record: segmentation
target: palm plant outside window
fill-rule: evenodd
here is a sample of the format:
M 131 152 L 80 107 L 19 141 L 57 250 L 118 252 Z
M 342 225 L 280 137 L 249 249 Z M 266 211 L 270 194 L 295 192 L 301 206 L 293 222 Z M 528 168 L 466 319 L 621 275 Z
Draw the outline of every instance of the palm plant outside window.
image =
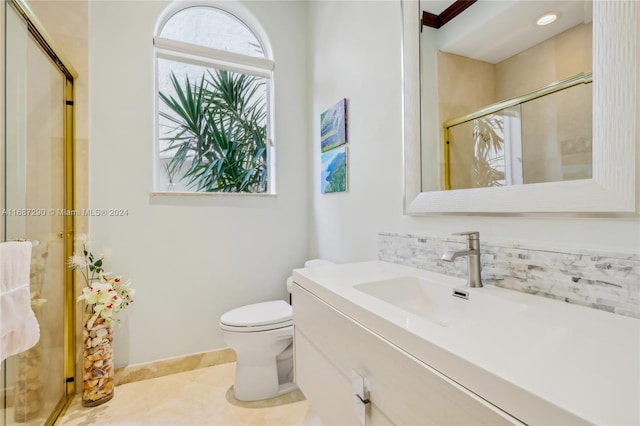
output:
M 157 109 L 158 113 L 156 187 L 157 191 L 248 193 L 273 193 L 273 151 L 270 135 L 273 60 L 267 59 L 262 43 L 247 25 L 229 13 L 213 7 L 197 6 L 181 10 L 170 17 L 164 24 L 154 40 L 155 46 L 158 94 Z

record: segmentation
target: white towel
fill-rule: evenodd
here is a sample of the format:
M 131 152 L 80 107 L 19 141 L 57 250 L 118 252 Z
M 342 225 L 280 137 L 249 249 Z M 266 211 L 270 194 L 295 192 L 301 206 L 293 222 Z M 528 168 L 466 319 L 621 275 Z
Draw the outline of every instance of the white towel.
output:
M 36 318 L 31 308 L 30 281 L 30 267 L 32 244 L 28 242 L 12 242 L 0 243 L 0 362 L 9 357 L 29 349 L 38 342 L 40 335 L 40 329 Z

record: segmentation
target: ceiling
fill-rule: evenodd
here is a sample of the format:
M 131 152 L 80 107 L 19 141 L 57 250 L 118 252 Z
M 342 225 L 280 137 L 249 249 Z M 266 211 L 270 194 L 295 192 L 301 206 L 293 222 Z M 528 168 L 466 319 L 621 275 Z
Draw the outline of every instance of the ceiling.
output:
M 591 22 L 592 1 L 570 0 L 566 1 L 522 0 L 479 0 L 455 18 L 436 31 L 440 50 L 491 63 L 497 63 L 583 22 Z M 438 15 L 456 1 L 449 0 L 420 0 L 421 10 Z M 536 18 L 549 11 L 561 12 L 560 18 L 552 24 L 542 27 L 535 25 Z
M 444 10 L 454 3 L 456 1 L 448 0 L 420 0 L 421 10 L 437 15 L 441 14 Z

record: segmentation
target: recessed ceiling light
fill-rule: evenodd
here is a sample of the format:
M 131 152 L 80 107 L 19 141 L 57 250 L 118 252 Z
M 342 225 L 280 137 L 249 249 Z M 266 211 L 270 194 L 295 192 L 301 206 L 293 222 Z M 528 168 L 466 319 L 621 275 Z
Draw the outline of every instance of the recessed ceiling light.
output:
M 548 12 L 539 17 L 536 21 L 537 26 L 542 26 L 550 24 L 557 20 L 559 18 L 560 14 L 559 12 Z

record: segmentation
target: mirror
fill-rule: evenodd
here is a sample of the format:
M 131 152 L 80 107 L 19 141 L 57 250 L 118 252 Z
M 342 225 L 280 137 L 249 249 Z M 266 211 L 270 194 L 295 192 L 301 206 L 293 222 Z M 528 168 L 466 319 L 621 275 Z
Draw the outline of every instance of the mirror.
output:
M 638 48 L 638 7 L 633 1 L 613 2 L 595 2 L 593 9 L 593 84 L 586 72 L 564 80 L 582 79 L 575 87 L 593 89 L 575 96 L 593 100 L 593 133 L 589 134 L 590 125 L 574 126 L 588 131 L 572 137 L 574 142 L 563 147 L 558 144 L 550 150 L 521 143 L 488 156 L 489 161 L 501 156 L 501 166 L 483 169 L 476 164 L 455 160 L 455 156 L 473 157 L 478 144 L 472 140 L 466 154 L 446 147 L 438 97 L 437 54 L 425 55 L 424 51 L 437 52 L 436 38 L 424 33 L 447 30 L 453 33 L 456 22 L 464 13 L 438 30 L 428 28 L 420 35 L 420 7 L 417 1 L 401 0 L 403 23 L 403 78 L 405 178 L 405 213 L 410 214 L 451 213 L 473 214 L 516 213 L 569 213 L 602 216 L 633 214 L 636 210 L 636 139 L 638 64 L 634 56 Z M 521 105 L 503 105 L 481 119 L 475 115 L 480 110 L 487 110 L 487 105 L 476 107 L 476 111 L 465 110 L 460 114 L 475 117 L 464 131 L 464 121 L 448 118 L 456 124 L 446 130 L 449 141 L 456 133 L 483 134 L 481 129 L 493 126 L 503 133 L 505 126 L 514 124 L 537 132 L 543 125 L 522 117 L 548 114 L 542 122 L 549 123 L 548 107 L 540 109 L 534 104 L 549 103 L 551 96 L 544 95 Z M 489 51 L 504 49 L 503 39 L 494 34 L 487 39 L 474 35 L 481 44 L 470 50 L 478 51 L 487 46 Z M 578 113 L 563 100 L 552 102 L 561 114 L 588 120 L 591 114 L 588 110 Z M 491 187 L 477 187 L 468 177 L 482 169 L 497 184 Z M 511 94 L 515 99 L 529 94 L 526 88 Z M 497 5 L 506 3 L 479 1 L 468 10 L 482 3 Z M 471 27 L 468 21 L 460 20 L 458 26 Z M 537 162 L 539 171 L 532 173 L 532 162 Z M 564 150 L 567 157 L 558 159 L 557 152 Z M 497 25 L 487 25 L 486 21 L 480 21 L 486 28 L 495 29 Z M 527 152 L 539 153 L 529 161 Z M 583 22 L 591 20 L 587 13 L 582 15 Z M 497 40 L 495 47 L 485 40 Z M 555 155 L 540 155 L 548 150 Z M 571 160 L 577 167 L 567 167 Z M 519 3 L 532 4 L 537 2 L 520 1 Z M 508 164 L 506 156 L 515 160 Z M 564 90 L 553 95 L 570 93 Z M 584 142 L 592 137 L 592 143 Z M 422 48 L 422 61 L 419 53 Z
M 475 2 L 454 19 L 437 29 L 424 26 L 420 34 L 422 100 L 428 99 L 430 93 L 437 93 L 438 137 L 422 125 L 422 153 L 439 152 L 440 167 L 432 167 L 432 158 L 424 157 L 423 190 L 442 190 L 511 185 L 591 178 L 592 105 L 591 82 L 592 60 L 592 1 L 529 1 Z M 434 11 L 432 2 L 423 0 L 420 4 L 423 11 Z M 537 17 L 549 17 L 547 25 L 537 25 Z

